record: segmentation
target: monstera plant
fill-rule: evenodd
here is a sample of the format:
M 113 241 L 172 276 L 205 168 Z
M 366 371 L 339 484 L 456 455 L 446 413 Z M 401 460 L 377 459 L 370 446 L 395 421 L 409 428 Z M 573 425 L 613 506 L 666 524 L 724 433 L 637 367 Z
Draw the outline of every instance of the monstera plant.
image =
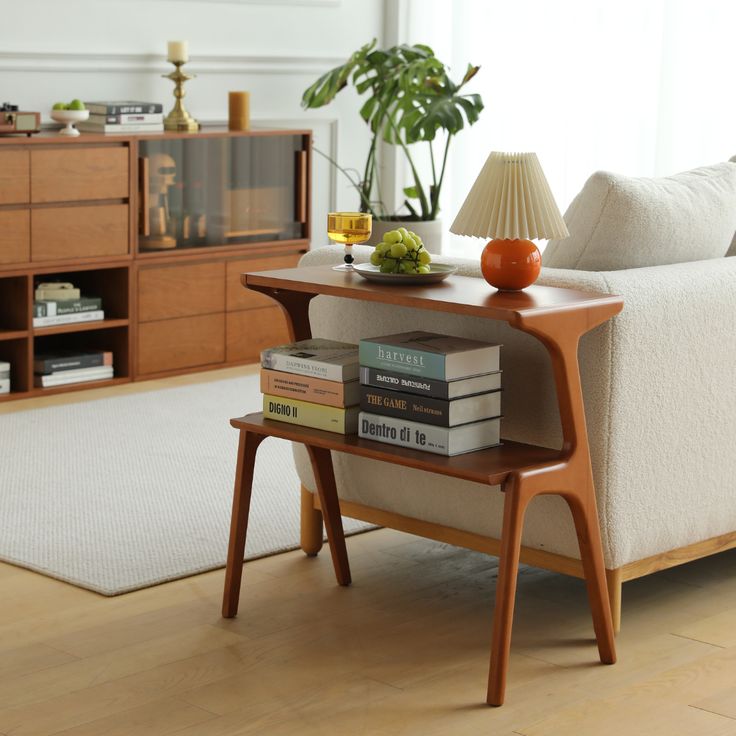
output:
M 469 65 L 461 80 L 455 83 L 450 77 L 446 65 L 436 58 L 432 49 L 425 45 L 398 45 L 385 50 L 376 49 L 376 40 L 360 48 L 343 64 L 324 74 L 303 93 L 302 104 L 303 108 L 318 108 L 330 103 L 341 90 L 352 84 L 363 99 L 360 115 L 370 129 L 371 139 L 363 172 L 352 173 L 333 162 L 350 180 L 358 192 L 361 212 L 369 212 L 378 220 L 435 220 L 438 214 L 441 189 L 447 165 L 448 154 L 453 137 L 466 126 L 476 123 L 484 105 L 479 94 L 465 94 L 462 89 L 480 71 L 478 66 Z M 412 184 L 404 189 L 404 204 L 409 215 L 394 215 L 382 200 L 378 170 L 379 140 L 400 147 L 411 174 Z M 415 163 L 415 152 L 420 145 L 428 146 L 429 172 L 423 179 Z M 436 145 L 438 137 L 442 138 L 441 146 Z

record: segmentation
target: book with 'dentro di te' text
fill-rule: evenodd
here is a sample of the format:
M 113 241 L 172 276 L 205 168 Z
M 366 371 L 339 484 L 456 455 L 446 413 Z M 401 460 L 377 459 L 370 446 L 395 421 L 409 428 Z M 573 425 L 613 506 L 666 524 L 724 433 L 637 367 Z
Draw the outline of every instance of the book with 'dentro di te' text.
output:
M 288 398 L 263 394 L 263 415 L 264 419 L 270 419 L 341 434 L 356 434 L 359 407 L 355 406 L 344 408 L 335 407 Z
M 360 340 L 359 348 L 360 366 L 381 369 L 447 381 L 499 371 L 500 345 L 459 337 L 421 331 L 414 331 Z
M 500 418 L 494 418 L 450 428 L 436 426 L 360 411 L 358 429 L 359 437 L 441 455 L 452 456 L 475 451 L 500 444 Z

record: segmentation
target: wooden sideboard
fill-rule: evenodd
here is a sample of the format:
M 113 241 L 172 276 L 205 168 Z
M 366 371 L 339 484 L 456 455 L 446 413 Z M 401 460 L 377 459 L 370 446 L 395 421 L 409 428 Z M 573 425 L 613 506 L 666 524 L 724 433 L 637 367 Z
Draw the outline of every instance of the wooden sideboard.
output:
M 309 247 L 310 228 L 311 132 L 260 130 L 236 132 L 212 128 L 196 134 L 87 135 L 69 139 L 50 132 L 30 137 L 0 137 L 0 361 L 11 362 L 11 393 L 0 397 L 8 400 L 257 361 L 261 347 L 289 338 L 284 317 L 270 299 L 241 288 L 241 272 L 292 267 Z M 114 352 L 114 379 L 43 389 L 33 388 L 33 356 L 59 349 L 102 349 Z M 102 297 L 105 321 L 33 328 L 33 295 L 39 281 L 71 281 L 84 295 Z

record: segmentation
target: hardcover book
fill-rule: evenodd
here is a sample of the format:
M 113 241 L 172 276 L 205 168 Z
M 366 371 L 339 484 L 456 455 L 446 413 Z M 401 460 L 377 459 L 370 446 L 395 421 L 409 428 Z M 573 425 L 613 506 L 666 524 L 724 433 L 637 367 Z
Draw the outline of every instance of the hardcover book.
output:
M 342 434 L 354 434 L 357 430 L 357 422 L 359 410 L 358 406 L 339 408 L 293 399 L 263 394 L 263 418 L 287 422 L 289 423 Z
M 10 378 L 0 378 L 0 394 L 5 394 L 10 393 Z
M 0 379 L 8 379 L 10 376 L 10 363 L 4 361 L 0 361 Z
M 358 434 L 363 438 L 447 456 L 452 456 L 482 449 L 500 444 L 500 418 L 494 418 L 450 428 L 440 427 L 360 411 L 359 417 Z
M 260 376 L 260 387 L 262 393 L 277 396 L 297 399 L 309 402 L 338 407 L 344 407 L 358 404 L 360 400 L 360 388 L 357 380 L 344 382 L 332 381 L 273 370 L 262 369 Z
M 54 300 L 76 300 L 81 298 L 80 289 L 75 287 L 70 282 L 51 282 L 47 283 L 42 283 L 37 286 L 35 290 L 35 299 L 39 301 Z
M 93 297 L 82 297 L 78 299 L 72 299 L 60 301 L 56 300 L 52 300 L 34 301 L 33 310 L 34 308 L 33 317 L 39 317 L 54 316 L 73 313 L 98 310 L 102 308 L 102 302 L 101 298 Z
M 94 310 L 90 311 L 78 312 L 54 316 L 38 317 L 33 317 L 33 327 L 46 327 L 85 322 L 99 321 L 104 319 L 104 310 Z
M 360 340 L 359 349 L 360 364 L 363 366 L 447 381 L 499 371 L 500 345 L 463 338 L 421 331 L 414 331 Z
M 150 124 L 154 123 L 163 124 L 163 113 L 154 113 L 150 114 L 143 113 L 139 114 L 91 114 L 88 119 L 88 122 L 100 124 L 116 124 L 120 125 L 135 124 Z
M 368 386 L 361 386 L 361 409 L 367 412 L 445 427 L 451 427 L 501 416 L 501 392 L 497 391 L 453 400 L 444 400 Z
M 99 380 L 104 380 L 112 378 L 114 374 L 112 366 L 94 367 L 67 370 L 47 375 L 34 375 L 34 386 L 39 387 L 48 387 L 78 383 Z
M 113 365 L 113 352 L 102 351 L 82 352 L 69 350 L 67 351 L 56 351 L 51 354 L 36 354 L 33 366 L 35 374 L 48 374 L 83 368 L 89 368 Z
M 164 112 L 162 103 L 154 103 L 135 101 L 94 101 L 92 102 L 85 102 L 85 106 L 91 115 L 107 115 L 130 114 L 151 114 Z
M 317 338 L 297 342 L 264 350 L 261 354 L 261 364 L 263 368 L 315 377 L 333 381 L 350 381 L 359 378 L 358 345 Z
M 360 371 L 360 384 L 401 391 L 418 395 L 448 400 L 497 390 L 501 388 L 501 372 L 489 373 L 451 381 L 442 381 L 438 379 L 431 379 L 417 376 L 361 366 Z
M 78 129 L 84 132 L 111 133 L 137 133 L 160 132 L 164 131 L 164 125 L 162 122 L 158 123 L 122 124 L 107 124 L 103 123 L 99 124 L 95 122 L 88 121 L 86 122 L 80 122 L 76 124 Z

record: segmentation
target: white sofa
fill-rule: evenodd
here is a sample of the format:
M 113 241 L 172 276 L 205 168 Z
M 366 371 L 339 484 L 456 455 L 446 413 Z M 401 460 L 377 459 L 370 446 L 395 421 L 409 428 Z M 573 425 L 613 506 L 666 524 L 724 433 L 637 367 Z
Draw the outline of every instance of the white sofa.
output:
M 624 312 L 585 336 L 580 347 L 581 370 L 606 569 L 616 628 L 619 624 L 621 582 L 675 564 L 736 546 L 736 257 L 613 271 L 587 271 L 544 268 L 538 283 L 622 295 Z M 502 323 L 321 296 L 313 299 L 310 312 L 313 335 L 356 342 L 361 338 L 416 328 L 502 342 L 504 437 L 557 448 L 561 443 L 554 387 L 546 350 L 533 338 Z M 358 458 L 332 454 L 343 514 L 490 552 L 496 551 L 502 517 L 502 495 L 476 484 Z M 535 499 L 526 515 L 521 561 L 581 576 L 576 538 L 569 511 L 560 497 L 545 496 Z M 303 447 L 295 445 L 295 458 L 302 485 L 302 546 L 307 554 L 316 554 L 323 542 L 313 476 Z M 341 258 L 335 247 L 314 249 L 302 258 L 302 266 L 335 263 Z M 482 278 L 476 261 L 441 258 L 458 265 L 463 275 Z M 355 247 L 358 262 L 366 260 L 371 249 Z

